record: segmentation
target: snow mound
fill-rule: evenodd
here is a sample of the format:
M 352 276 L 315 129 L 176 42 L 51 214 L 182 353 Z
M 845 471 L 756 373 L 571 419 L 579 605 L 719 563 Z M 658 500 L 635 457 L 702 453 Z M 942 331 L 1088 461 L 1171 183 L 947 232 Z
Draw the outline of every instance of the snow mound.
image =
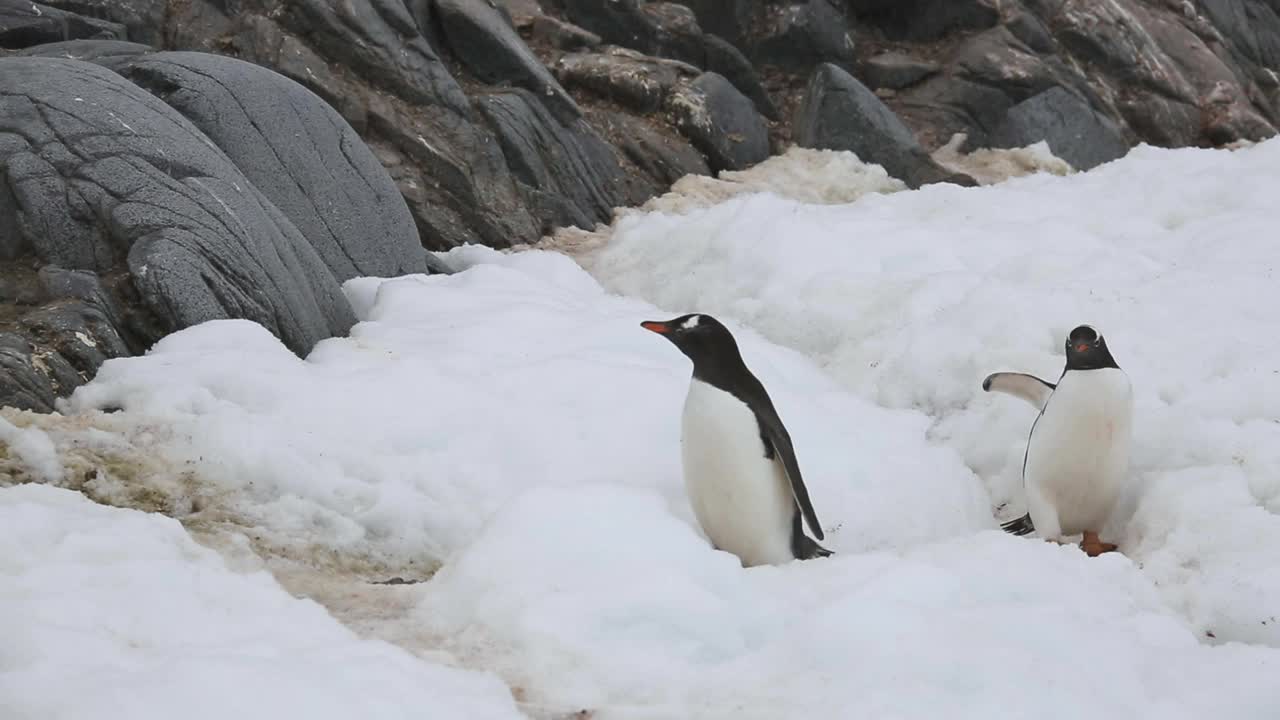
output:
M 0 546 L 9 549 L 0 556 L 0 714 L 7 720 L 95 720 L 112 717 L 132 720 L 300 717 L 315 718 L 521 718 L 505 686 L 493 676 L 427 663 L 387 643 L 361 640 L 310 601 L 292 598 L 265 573 L 241 574 L 230 571 L 215 552 L 195 544 L 176 521 L 163 517 L 96 505 L 76 493 L 44 486 L 25 485 L 0 490 Z
M 851 553 L 821 560 L 745 570 L 724 553 L 708 553 L 696 533 L 670 517 L 661 498 L 648 491 L 599 485 L 588 488 L 543 487 L 524 494 L 493 519 L 483 536 L 429 583 L 417 617 L 447 638 L 462 658 L 500 672 L 514 684 L 538 689 L 529 702 L 558 708 L 603 708 L 598 717 L 778 718 L 783 717 L 1017 718 L 1270 717 L 1280 693 L 1268 675 L 1280 668 L 1280 652 L 1237 645 L 1213 648 L 1202 645 L 1129 560 L 1115 554 L 1092 560 L 1078 550 L 991 532 L 899 552 Z
M 882 406 L 921 411 L 933 419 L 930 438 L 961 453 L 967 465 L 987 481 L 997 504 L 1011 503 L 1005 515 L 1021 514 L 1021 462 L 1033 409 L 1005 396 L 983 397 L 979 383 L 988 372 L 1017 369 L 1055 380 L 1063 367 L 1062 342 L 1069 329 L 1085 321 L 1099 328 L 1135 386 L 1134 516 L 1119 538 L 1123 549 L 1145 564 L 1152 579 L 1212 636 L 1280 645 L 1280 625 L 1271 619 L 1280 600 L 1280 566 L 1273 555 L 1246 549 L 1280 546 L 1280 340 L 1274 308 L 1280 299 L 1272 237 L 1280 140 L 1233 151 L 1135 149 L 1128 157 L 1091 172 L 1064 177 L 1038 175 L 983 188 L 929 187 L 917 192 L 867 196 L 844 207 L 807 205 L 770 195 L 745 196 L 683 216 L 632 217 L 621 221 L 610 244 L 583 261 L 607 288 L 678 311 L 692 308 L 731 318 L 815 360 L 841 385 Z

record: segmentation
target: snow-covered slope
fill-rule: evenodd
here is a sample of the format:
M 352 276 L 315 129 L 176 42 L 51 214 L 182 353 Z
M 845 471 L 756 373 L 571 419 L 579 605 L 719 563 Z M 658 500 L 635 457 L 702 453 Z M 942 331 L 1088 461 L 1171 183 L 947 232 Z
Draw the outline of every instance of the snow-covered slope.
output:
M 214 322 L 167 337 L 145 357 L 112 361 L 53 418 L 6 411 L 0 435 L 18 440 L 0 468 L 24 465 L 29 478 L 76 488 L 101 501 L 164 510 L 204 533 L 236 537 L 267 559 L 310 568 L 329 581 L 324 601 L 347 624 L 425 654 L 419 659 L 352 636 L 260 575 L 244 579 L 186 540 L 173 522 L 67 501 L 65 490 L 0 489 L 0 506 L 39 514 L 41 531 L 17 529 L 17 542 L 47 548 L 1 568 L 26 594 L 0 596 L 0 618 L 29 617 L 33 601 L 84 585 L 85 629 L 67 631 L 54 614 L 39 614 L 30 633 L 84 633 L 89 651 L 74 655 L 78 678 L 149 660 L 148 650 L 93 639 L 107 621 L 159 623 L 118 598 L 178 596 L 191 623 L 209 614 L 228 626 L 214 651 L 168 631 L 161 646 L 172 672 L 202 675 L 206 651 L 229 663 L 263 645 L 283 664 L 311 662 L 303 641 L 372 656 L 357 685 L 374 698 L 438 697 L 430 717 L 472 717 L 520 710 L 535 717 L 718 718 L 844 717 L 947 718 L 1274 718 L 1280 694 L 1280 291 L 1274 281 L 1273 204 L 1280 180 L 1280 141 L 1233 152 L 1148 150 L 1083 176 L 1025 178 L 986 188 L 864 194 L 851 204 L 813 205 L 764 192 L 625 215 L 605 246 L 583 245 L 583 256 L 461 248 L 446 258 L 464 271 L 451 276 L 353 280 L 345 287 L 362 321 L 348 338 L 326 341 L 301 361 L 255 324 Z M 681 488 L 678 435 L 688 361 L 637 323 L 693 310 L 715 313 L 730 326 L 787 423 L 835 558 L 746 570 L 701 537 Z M 1012 398 L 982 394 L 981 378 L 1003 368 L 1057 377 L 1064 332 L 1082 321 L 1098 325 L 1137 389 L 1135 483 L 1115 532 L 1124 554 L 1090 559 L 1075 549 L 999 533 L 995 519 L 1021 513 L 1018 467 L 1034 410 Z M 127 548 L 177 564 L 163 592 L 123 555 L 93 578 L 122 577 L 119 588 L 39 569 L 87 562 L 56 539 L 94 522 Z M 29 717 L 133 717 L 71 708 L 13 688 L 44 656 L 0 648 L 0 709 L 8 694 Z M 312 718 L 341 717 L 352 679 L 327 683 L 321 664 Z M 241 717 L 272 717 L 295 689 L 285 678 L 272 700 L 236 706 Z M 136 696 L 167 708 L 169 686 L 138 678 Z M 391 576 L 429 580 L 407 589 L 368 584 Z M 420 687 L 407 691 L 401 662 L 419 665 Z M 506 683 L 444 666 L 444 661 L 498 674 Z M 409 606 L 394 612 L 377 598 L 393 591 Z

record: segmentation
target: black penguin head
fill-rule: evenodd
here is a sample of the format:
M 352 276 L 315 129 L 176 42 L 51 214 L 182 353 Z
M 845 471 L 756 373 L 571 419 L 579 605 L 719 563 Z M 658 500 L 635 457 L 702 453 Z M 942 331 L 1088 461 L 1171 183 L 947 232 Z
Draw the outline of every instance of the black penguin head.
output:
M 1081 325 L 1072 330 L 1065 343 L 1067 363 L 1066 370 L 1087 370 L 1118 367 L 1107 346 L 1104 337 L 1093 328 L 1087 325 Z
M 693 361 L 696 372 L 701 368 L 741 361 L 741 356 L 734 338 L 727 328 L 714 318 L 704 314 L 688 314 L 671 320 L 659 322 L 653 321 L 642 322 L 641 326 L 668 339 Z

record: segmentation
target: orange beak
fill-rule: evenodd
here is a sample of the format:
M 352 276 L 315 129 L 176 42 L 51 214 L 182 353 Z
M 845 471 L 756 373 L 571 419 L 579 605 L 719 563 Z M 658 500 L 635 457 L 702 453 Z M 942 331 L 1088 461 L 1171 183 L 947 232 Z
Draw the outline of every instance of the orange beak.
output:
M 1087 352 L 1090 346 L 1086 343 L 1078 343 L 1075 347 L 1076 351 L 1082 353 Z
M 641 327 L 659 334 L 667 334 L 671 331 L 667 324 L 660 322 L 646 321 L 641 323 Z

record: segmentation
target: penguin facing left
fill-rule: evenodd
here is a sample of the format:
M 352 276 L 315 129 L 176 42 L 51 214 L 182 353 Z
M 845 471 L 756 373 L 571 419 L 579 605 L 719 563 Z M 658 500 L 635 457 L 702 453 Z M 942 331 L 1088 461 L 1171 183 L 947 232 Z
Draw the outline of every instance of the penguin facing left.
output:
M 716 548 L 736 555 L 745 567 L 782 564 L 795 559 L 807 560 L 833 554 L 803 533 L 805 522 L 820 541 L 824 536 L 799 469 L 792 441 L 763 385 L 749 370 L 730 331 L 714 318 L 704 314 L 689 314 L 664 322 L 645 321 L 641 326 L 668 339 L 694 363 L 683 411 L 681 441 L 685 486 L 697 520 Z

